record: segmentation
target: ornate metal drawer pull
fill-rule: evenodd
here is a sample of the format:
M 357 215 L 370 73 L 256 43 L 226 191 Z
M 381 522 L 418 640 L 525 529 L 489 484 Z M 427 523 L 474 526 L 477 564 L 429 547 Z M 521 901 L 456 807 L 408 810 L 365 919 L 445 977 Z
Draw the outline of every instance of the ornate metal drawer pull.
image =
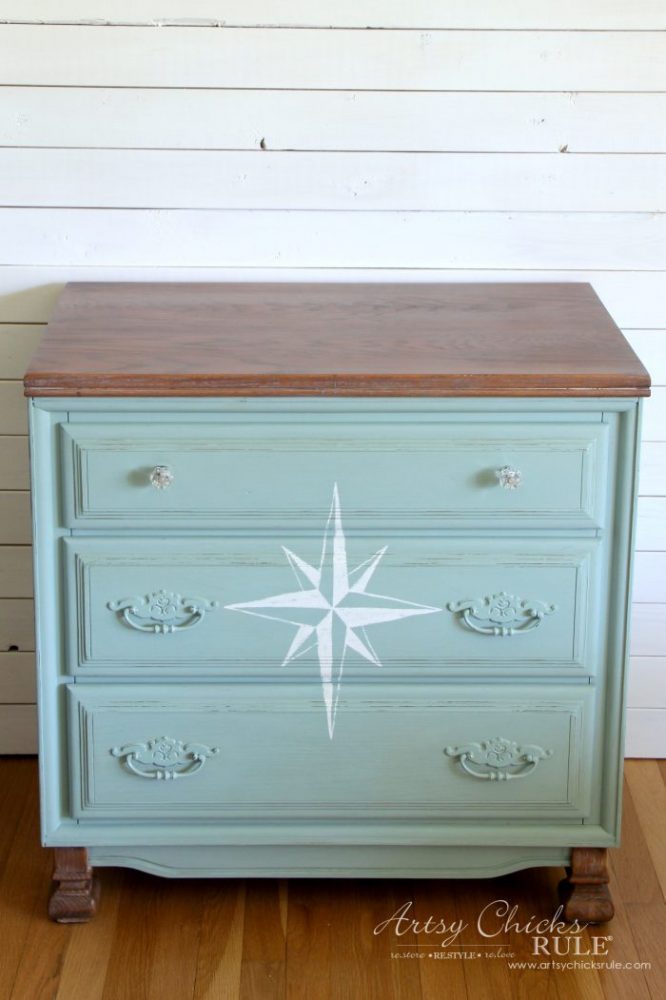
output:
M 510 490 L 516 490 L 522 483 L 522 473 L 516 468 L 509 466 L 505 466 L 495 471 L 501 487 Z
M 126 769 L 139 777 L 158 780 L 173 780 L 177 778 L 191 776 L 202 769 L 207 758 L 219 753 L 219 748 L 196 743 L 183 744 L 180 740 L 162 736 L 150 739 L 143 743 L 128 744 L 121 747 L 114 747 L 109 751 L 113 756 L 119 758 Z
M 214 610 L 218 605 L 217 601 L 200 598 L 182 598 L 179 594 L 162 590 L 142 597 L 131 597 L 108 602 L 107 607 L 112 611 L 120 614 L 123 621 L 130 627 L 142 632 L 165 635 L 190 629 L 201 623 L 206 612 Z
M 469 775 L 482 780 L 508 780 L 525 777 L 534 772 L 540 760 L 552 757 L 553 751 L 544 749 L 536 745 L 526 745 L 520 746 L 515 742 L 498 737 L 483 740 L 479 743 L 471 743 L 458 747 L 446 747 L 445 754 L 458 759 L 461 766 Z
M 151 485 L 158 490 L 163 490 L 171 486 L 174 480 L 174 473 L 170 467 L 163 465 L 158 465 L 153 468 L 149 478 Z
M 539 626 L 545 616 L 552 614 L 557 610 L 557 605 L 535 600 L 522 599 L 504 592 L 487 597 L 447 603 L 448 610 L 461 616 L 464 623 L 467 627 L 481 634 L 504 637 L 521 634 L 528 632 Z

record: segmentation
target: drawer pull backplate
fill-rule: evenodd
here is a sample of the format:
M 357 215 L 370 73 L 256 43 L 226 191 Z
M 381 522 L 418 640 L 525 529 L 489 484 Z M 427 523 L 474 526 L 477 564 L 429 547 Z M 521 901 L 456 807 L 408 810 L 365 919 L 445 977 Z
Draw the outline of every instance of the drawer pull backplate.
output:
M 499 737 L 493 737 L 477 743 L 471 743 L 457 747 L 447 746 L 444 754 L 458 759 L 461 766 L 469 775 L 482 780 L 508 780 L 527 776 L 535 770 L 540 760 L 551 757 L 554 752 L 535 745 L 520 746 L 515 742 Z
M 140 597 L 131 597 L 108 602 L 107 607 L 112 611 L 118 613 L 125 625 L 142 632 L 164 635 L 190 629 L 201 623 L 206 613 L 215 609 L 218 605 L 217 601 L 200 598 L 182 598 L 179 594 L 162 590 Z
M 528 632 L 539 626 L 545 616 L 552 614 L 557 610 L 557 605 L 535 600 L 524 599 L 503 592 L 487 597 L 449 602 L 447 606 L 448 610 L 459 615 L 466 626 L 477 633 L 493 636 L 507 637 Z
M 188 777 L 202 769 L 207 759 L 219 752 L 219 748 L 196 743 L 184 744 L 180 741 L 169 737 L 156 737 L 141 743 L 129 744 L 111 749 L 109 753 L 120 759 L 125 768 L 141 778 L 161 780 L 174 780 L 180 777 Z

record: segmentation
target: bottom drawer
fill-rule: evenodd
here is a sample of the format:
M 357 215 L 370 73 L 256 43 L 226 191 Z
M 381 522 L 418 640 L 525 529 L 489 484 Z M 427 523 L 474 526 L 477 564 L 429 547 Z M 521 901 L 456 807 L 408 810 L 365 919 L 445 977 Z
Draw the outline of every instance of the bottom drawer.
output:
M 69 686 L 71 810 L 74 817 L 131 820 L 162 817 L 185 820 L 192 817 L 216 819 L 417 818 L 452 819 L 470 817 L 580 819 L 588 814 L 592 697 L 595 691 L 588 687 L 498 687 L 491 691 L 460 686 L 376 687 L 349 682 L 337 703 L 334 739 L 330 739 L 321 691 L 315 685 L 138 685 L 74 684 Z

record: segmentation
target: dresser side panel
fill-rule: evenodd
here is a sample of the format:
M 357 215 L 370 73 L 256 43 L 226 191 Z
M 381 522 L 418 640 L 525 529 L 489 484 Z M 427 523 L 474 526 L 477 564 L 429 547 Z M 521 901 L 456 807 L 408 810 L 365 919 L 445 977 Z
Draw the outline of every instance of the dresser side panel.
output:
M 620 843 L 627 688 L 629 665 L 631 609 L 640 453 L 641 425 L 643 402 L 638 398 L 620 414 L 617 444 L 617 456 L 614 478 L 614 518 L 612 526 L 612 559 L 610 571 L 611 586 L 607 616 L 607 639 L 604 743 L 605 764 L 601 803 L 601 821 L 604 828 L 614 833 L 616 845 Z
M 40 799 L 42 839 L 47 841 L 51 832 L 57 828 L 69 810 L 69 792 L 67 774 L 67 734 L 63 722 L 65 715 L 65 690 L 63 685 L 64 639 L 62 597 L 62 571 L 60 563 L 58 539 L 64 532 L 58 528 L 60 495 L 57 459 L 57 440 L 58 424 L 66 420 L 66 414 L 50 412 L 32 399 L 29 404 L 29 420 L 35 607 L 35 631 L 39 733 Z

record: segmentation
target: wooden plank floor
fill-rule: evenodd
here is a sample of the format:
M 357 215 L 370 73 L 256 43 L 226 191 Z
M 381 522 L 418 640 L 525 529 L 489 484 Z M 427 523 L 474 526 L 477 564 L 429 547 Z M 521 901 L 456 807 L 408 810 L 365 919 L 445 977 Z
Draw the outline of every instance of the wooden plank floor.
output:
M 56 925 L 45 917 L 52 857 L 39 847 L 36 761 L 32 758 L 0 758 L 0 1000 L 284 1000 L 501 1000 L 514 997 L 535 1000 L 661 1000 L 666 994 L 666 762 L 643 760 L 626 762 L 623 847 L 611 853 L 611 885 L 617 913 L 612 923 L 580 935 L 586 946 L 594 935 L 611 934 L 606 962 L 650 964 L 651 968 L 510 968 L 511 961 L 533 962 L 531 936 L 511 931 L 489 941 L 476 931 L 476 915 L 493 900 L 504 899 L 518 905 L 520 917 L 552 915 L 560 870 L 536 869 L 489 881 L 367 880 L 168 880 L 121 869 L 101 869 L 102 903 L 99 915 L 88 925 Z M 429 957 L 434 944 L 432 935 L 373 933 L 374 928 L 410 900 L 412 915 L 423 922 L 430 915 L 470 923 L 460 940 L 473 957 L 442 960 Z M 504 943 L 516 958 L 497 957 L 496 943 Z M 417 952 L 421 958 L 392 957 Z

